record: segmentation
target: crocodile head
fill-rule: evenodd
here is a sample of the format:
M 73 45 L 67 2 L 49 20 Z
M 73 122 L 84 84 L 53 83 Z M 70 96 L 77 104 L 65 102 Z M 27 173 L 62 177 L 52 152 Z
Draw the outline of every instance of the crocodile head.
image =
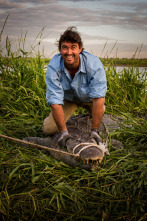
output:
M 88 163 L 90 162 L 88 161 L 92 161 L 92 164 L 94 161 L 98 161 L 100 164 L 102 160 L 105 154 L 105 153 L 109 155 L 109 150 L 108 152 L 107 144 L 105 143 L 101 143 L 98 145 L 95 141 L 91 142 L 78 142 L 72 138 L 68 140 L 66 144 L 66 147 L 68 151 L 78 156 L 84 161 Z

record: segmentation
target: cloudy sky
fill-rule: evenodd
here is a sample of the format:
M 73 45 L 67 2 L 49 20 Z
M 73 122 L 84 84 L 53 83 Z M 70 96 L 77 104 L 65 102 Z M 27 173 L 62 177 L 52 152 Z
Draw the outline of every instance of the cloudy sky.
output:
M 27 31 L 25 50 L 29 50 L 30 45 L 35 45 L 34 41 L 36 38 L 36 44 L 40 37 L 42 40 L 40 50 L 44 47 L 44 53 L 46 57 L 52 57 L 54 53 L 58 53 L 56 43 L 63 31 L 70 26 L 76 26 L 82 37 L 85 50 L 89 51 L 97 56 L 107 57 L 131 57 L 135 54 L 136 58 L 147 58 L 147 0 L 72 0 L 29 0 L 0 0 L 0 29 L 1 31 L 6 18 L 9 13 L 9 16 L 2 37 L 4 41 L 6 35 L 8 35 L 14 45 L 18 43 L 18 39 L 21 35 L 25 36 L 25 32 Z M 42 35 L 36 35 L 44 28 Z

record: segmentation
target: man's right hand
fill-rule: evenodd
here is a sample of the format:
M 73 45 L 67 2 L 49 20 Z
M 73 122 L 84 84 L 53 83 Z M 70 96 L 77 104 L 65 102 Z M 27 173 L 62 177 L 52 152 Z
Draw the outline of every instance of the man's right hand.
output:
M 66 147 L 66 143 L 69 138 L 71 138 L 71 135 L 67 132 L 69 131 L 62 131 L 61 133 L 60 131 L 60 136 L 58 140 L 58 145 L 61 147 Z

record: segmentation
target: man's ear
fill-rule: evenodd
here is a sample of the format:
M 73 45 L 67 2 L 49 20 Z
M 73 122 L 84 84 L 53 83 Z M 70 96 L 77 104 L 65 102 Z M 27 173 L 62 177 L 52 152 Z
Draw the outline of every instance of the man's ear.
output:
M 80 48 L 79 49 L 79 53 L 83 52 L 82 51 L 82 47 Z

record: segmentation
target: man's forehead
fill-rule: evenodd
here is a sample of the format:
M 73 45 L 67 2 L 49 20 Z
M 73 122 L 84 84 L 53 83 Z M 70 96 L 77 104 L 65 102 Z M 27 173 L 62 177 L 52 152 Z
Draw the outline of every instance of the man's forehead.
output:
M 75 43 L 69 42 L 63 41 L 65 42 L 61 42 L 61 45 L 68 45 L 72 46 L 73 45 L 78 45 L 78 43 L 76 41 Z

